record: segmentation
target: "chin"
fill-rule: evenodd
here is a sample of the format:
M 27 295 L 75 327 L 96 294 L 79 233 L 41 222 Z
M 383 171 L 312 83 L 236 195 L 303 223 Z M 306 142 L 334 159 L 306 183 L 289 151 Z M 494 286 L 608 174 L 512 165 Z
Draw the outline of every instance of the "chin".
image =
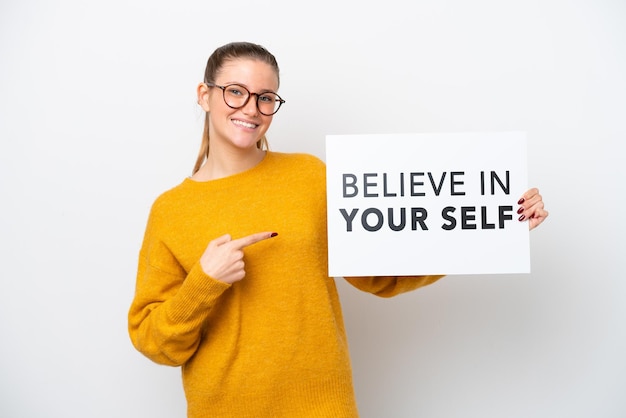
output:
M 257 144 L 258 140 L 259 139 L 252 141 L 233 141 L 232 144 L 237 148 L 242 150 L 255 149 L 257 148 Z

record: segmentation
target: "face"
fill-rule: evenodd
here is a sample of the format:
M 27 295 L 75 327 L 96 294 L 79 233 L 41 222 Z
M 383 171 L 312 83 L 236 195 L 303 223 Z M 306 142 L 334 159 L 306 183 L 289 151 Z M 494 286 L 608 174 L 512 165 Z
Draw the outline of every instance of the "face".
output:
M 273 116 L 265 116 L 258 111 L 256 101 L 257 95 L 251 95 L 246 105 L 238 109 L 231 108 L 224 102 L 222 89 L 201 84 L 198 88 L 198 102 L 210 116 L 209 135 L 212 148 L 218 146 L 234 147 L 240 150 L 256 150 L 256 144 L 266 132 L 270 126 Z M 230 84 L 237 84 L 245 87 L 252 93 L 257 93 L 269 91 L 276 92 L 278 88 L 278 81 L 276 73 L 270 65 L 260 61 L 248 59 L 238 59 L 226 61 L 216 76 L 215 85 L 226 86 Z

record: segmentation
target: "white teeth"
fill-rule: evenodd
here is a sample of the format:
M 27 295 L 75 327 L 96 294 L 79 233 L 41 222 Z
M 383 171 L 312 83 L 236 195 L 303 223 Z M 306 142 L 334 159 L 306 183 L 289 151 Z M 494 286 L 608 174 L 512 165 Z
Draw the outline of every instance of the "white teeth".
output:
M 233 120 L 233 123 L 244 127 L 250 128 L 254 128 L 257 126 L 254 124 L 238 120 Z

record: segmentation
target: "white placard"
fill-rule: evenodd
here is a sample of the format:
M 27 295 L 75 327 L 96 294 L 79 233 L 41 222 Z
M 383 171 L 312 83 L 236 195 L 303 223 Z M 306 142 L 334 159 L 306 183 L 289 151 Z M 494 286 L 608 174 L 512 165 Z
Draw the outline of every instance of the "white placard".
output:
M 526 137 L 524 132 L 500 132 L 496 133 L 449 133 L 350 135 L 326 135 L 329 266 L 330 277 L 348 276 L 448 274 L 494 274 L 530 272 L 528 223 L 518 221 L 518 201 L 527 188 Z

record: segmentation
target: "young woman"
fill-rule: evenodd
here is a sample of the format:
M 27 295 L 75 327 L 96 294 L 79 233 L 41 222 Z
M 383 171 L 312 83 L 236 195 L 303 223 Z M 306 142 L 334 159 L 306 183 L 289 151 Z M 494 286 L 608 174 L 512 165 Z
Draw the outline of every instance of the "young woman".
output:
M 279 68 L 274 56 L 261 46 L 250 43 L 231 43 L 218 48 L 208 59 L 204 81 L 197 88 L 198 102 L 206 114 L 201 150 L 192 176 L 157 198 L 151 210 L 139 259 L 136 293 L 129 312 L 129 332 L 135 348 L 157 363 L 181 367 L 189 417 L 299 417 L 357 417 L 348 349 L 340 304 L 334 280 L 327 275 L 325 164 L 316 157 L 304 154 L 289 154 L 267 151 L 265 134 L 284 101 L 278 94 Z M 355 287 L 382 297 L 389 297 L 433 283 L 443 276 L 345 278 Z M 530 189 L 520 200 L 520 220 L 528 220 L 531 229 L 540 224 L 548 214 L 536 189 Z

